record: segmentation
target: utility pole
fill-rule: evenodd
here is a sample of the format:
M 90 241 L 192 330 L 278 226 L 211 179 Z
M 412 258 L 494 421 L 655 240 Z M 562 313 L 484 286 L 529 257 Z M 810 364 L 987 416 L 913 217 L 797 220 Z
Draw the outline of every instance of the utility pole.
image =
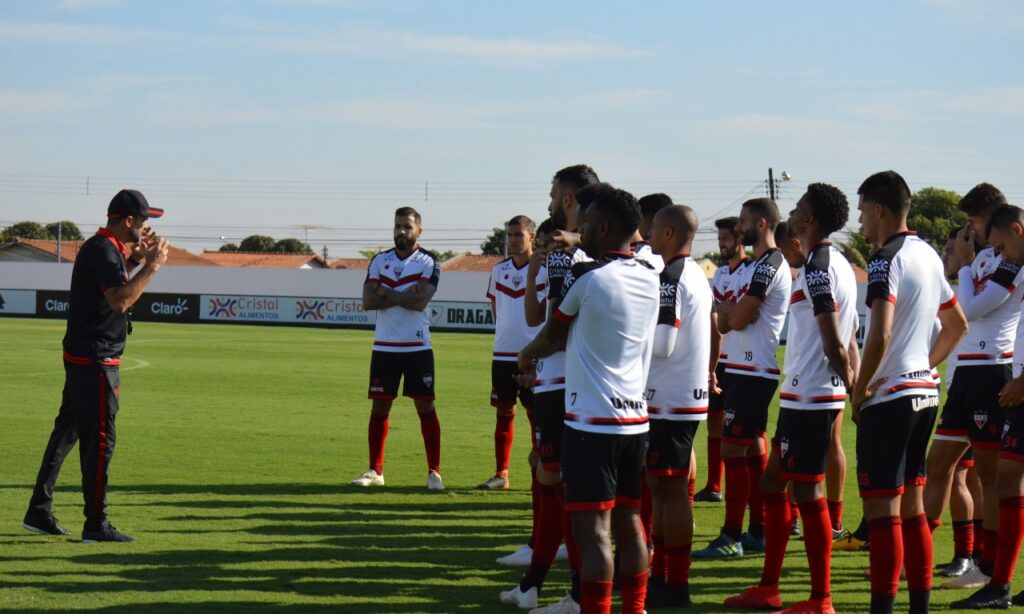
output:
M 775 187 L 775 183 L 773 175 L 773 169 L 769 166 L 768 173 L 768 179 L 769 195 L 770 199 L 774 201 L 776 197 Z
M 62 227 L 63 225 L 61 221 L 58 221 L 57 226 L 57 262 L 60 263 L 61 262 L 62 242 Z
M 323 258 L 326 265 L 328 261 L 328 249 L 326 245 L 323 245 L 322 252 Z
M 508 226 L 507 221 L 504 226 L 504 257 L 507 258 L 508 256 Z

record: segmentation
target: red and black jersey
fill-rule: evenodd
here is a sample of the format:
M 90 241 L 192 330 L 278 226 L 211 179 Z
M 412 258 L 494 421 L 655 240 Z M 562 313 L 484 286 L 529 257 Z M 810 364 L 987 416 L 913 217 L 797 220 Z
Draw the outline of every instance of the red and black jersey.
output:
M 104 361 L 118 358 L 124 350 L 128 324 L 128 315 L 113 312 L 104 294 L 107 289 L 124 286 L 129 280 L 125 259 L 127 252 L 127 247 L 105 228 L 100 228 L 98 233 L 84 242 L 73 265 L 67 326 L 63 344 L 67 360 L 83 359 L 89 361 Z

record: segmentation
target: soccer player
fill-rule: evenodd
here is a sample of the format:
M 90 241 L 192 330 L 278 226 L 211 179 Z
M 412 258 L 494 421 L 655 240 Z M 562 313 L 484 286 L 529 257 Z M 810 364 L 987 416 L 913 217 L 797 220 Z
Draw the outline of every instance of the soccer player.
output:
M 693 514 L 688 491 L 693 439 L 699 425 L 707 416 L 713 297 L 705 275 L 689 255 L 699 220 L 692 209 L 681 205 L 672 205 L 661 209 L 656 215 L 649 236 L 654 253 L 662 257 L 666 264 L 660 275 L 660 306 L 645 397 L 651 422 L 646 460 L 646 471 L 653 497 L 654 568 L 664 572 L 664 576 L 651 579 L 652 592 L 648 592 L 647 607 L 690 607 L 689 584 L 690 555 L 692 546 Z
M 791 523 L 787 484 L 792 482 L 792 494 L 803 518 L 805 542 L 811 578 L 811 599 L 791 605 L 785 612 L 833 614 L 830 586 L 832 527 L 823 483 L 835 424 L 845 404 L 846 394 L 856 377 L 849 353 L 849 341 L 856 327 L 856 280 L 848 262 L 829 240 L 830 235 L 846 225 L 849 209 L 846 197 L 836 187 L 814 182 L 797 203 L 787 223 L 789 233 L 798 239 L 804 260 L 793 286 L 780 411 L 768 465 L 759 486 L 764 493 L 766 512 L 766 548 L 761 583 L 724 602 L 729 607 L 782 608 L 779 584 Z
M 695 494 L 694 500 L 698 502 L 722 503 L 721 484 L 724 467 L 721 454 L 721 441 L 723 429 L 724 399 L 728 376 L 725 372 L 725 362 L 734 351 L 732 347 L 737 335 L 722 335 L 717 328 L 717 315 L 715 315 L 716 326 L 712 330 L 712 350 L 718 345 L 718 358 L 709 392 L 709 411 L 707 419 L 707 480 L 705 486 Z M 736 302 L 738 288 L 737 284 L 742 274 L 741 269 L 753 261 L 747 257 L 743 244 L 742 235 L 736 230 L 739 220 L 736 216 L 715 220 L 720 255 L 724 264 L 717 269 L 711 281 L 712 290 L 716 302 Z
M 694 552 L 695 558 L 741 557 L 746 549 L 763 549 L 763 498 L 751 495 L 760 481 L 767 459 L 762 446 L 767 423 L 768 409 L 777 387 L 780 373 L 776 352 L 789 303 L 792 280 L 789 266 L 774 241 L 774 231 L 781 219 L 776 203 L 769 198 L 756 198 L 743 203 L 738 225 L 744 244 L 753 246 L 756 260 L 745 268 L 737 289 L 738 303 L 719 302 L 716 306 L 719 332 L 736 336 L 725 363 L 725 370 L 730 377 L 726 391 L 722 448 L 726 474 L 726 509 L 725 522 L 720 534 L 707 548 Z M 751 507 L 751 524 L 747 535 L 742 530 L 744 515 L 748 502 Z
M 65 458 L 79 441 L 85 521 L 82 542 L 130 542 L 134 539 L 122 533 L 109 523 L 106 511 L 106 496 L 110 464 L 115 448 L 115 418 L 119 408 L 120 361 L 131 326 L 129 312 L 153 276 L 167 259 L 167 240 L 156 237 L 146 223 L 149 219 L 162 217 L 164 210 L 150 206 L 142 193 L 136 190 L 121 190 L 110 201 L 107 212 L 107 224 L 81 245 L 71 274 L 70 303 L 63 345 L 65 380 L 61 405 L 43 457 L 23 527 L 36 534 L 70 535 L 52 514 L 53 490 Z
M 580 547 L 582 583 L 582 610 L 590 614 L 611 613 L 613 567 L 611 537 L 614 533 L 620 556 L 622 613 L 639 614 L 644 611 L 648 571 L 648 553 L 639 518 L 639 504 L 648 422 L 644 392 L 658 310 L 658 277 L 647 264 L 635 260 L 628 246 L 640 220 L 636 200 L 628 192 L 614 189 L 601 192 L 588 208 L 581 234 L 583 248 L 600 262 L 574 266 L 566 281 L 566 293 L 542 332 L 519 354 L 520 369 L 527 370 L 535 358 L 550 355 L 565 343 L 566 367 L 564 451 L 562 465 L 566 488 L 566 506 L 571 513 L 572 531 Z
M 517 215 L 506 224 L 509 257 L 494 266 L 490 276 L 487 294 L 495 321 L 495 336 L 491 372 L 491 404 L 496 410 L 496 423 L 494 435 L 496 470 L 494 476 L 478 486 L 485 490 L 501 490 L 509 488 L 508 472 L 514 433 L 515 406 L 517 397 L 524 407 L 532 424 L 533 394 L 529 389 L 519 387 L 515 378 L 519 374 L 515 360 L 520 349 L 533 338 L 540 327 L 530 327 L 526 322 L 524 304 L 526 288 L 526 269 L 532 256 L 535 233 L 534 223 L 527 215 Z M 540 292 L 546 287 L 546 272 L 542 269 L 538 274 L 536 282 Z
M 573 574 L 573 587 L 563 599 L 553 605 L 536 609 L 543 614 L 578 614 L 580 601 L 578 569 L 579 559 L 571 535 L 564 530 L 568 521 L 565 513 L 562 479 L 562 436 L 565 411 L 565 352 L 557 351 L 538 359 L 520 379 L 524 384 L 531 379 L 534 396 L 534 425 L 536 432 L 538 463 L 536 474 L 539 485 L 538 521 L 529 565 L 517 587 L 499 594 L 500 602 L 525 608 L 536 607 L 539 592 L 564 537 Z M 577 247 L 559 248 L 560 237 L 577 232 L 581 209 L 580 191 L 590 188 L 591 193 L 600 186 L 598 176 L 590 166 L 580 164 L 561 169 L 554 176 L 551 183 L 549 213 L 556 229 L 549 238 L 547 259 L 544 264 L 547 274 L 547 289 L 538 289 L 538 275 L 528 274 L 525 305 L 526 323 L 530 326 L 538 326 L 545 323 L 561 299 L 564 282 L 575 264 L 589 260 L 584 250 Z
M 1019 306 L 1024 293 L 1024 272 L 1019 264 L 1007 261 L 989 246 L 975 254 L 975 241 L 985 244 L 985 227 L 992 212 L 1007 200 L 993 185 L 983 183 L 971 189 L 960 201 L 959 208 L 967 215 L 968 223 L 954 241 L 955 258 L 959 264 L 957 298 L 971 326 L 967 335 L 958 345 L 950 361 L 951 383 L 927 461 L 928 482 L 924 490 L 925 511 L 932 531 L 937 527 L 947 502 L 956 465 L 970 446 L 973 450 L 976 469 L 984 491 L 994 492 L 1004 411 L 998 403 L 998 393 L 1011 378 L 1014 333 L 1019 319 Z M 998 499 L 988 496 L 981 502 L 983 525 L 981 561 L 977 567 L 944 584 L 943 588 L 976 588 L 984 585 L 991 575 L 998 543 Z
M 1010 599 L 1010 586 L 1024 534 L 1024 358 L 1024 335 L 1018 326 L 1014 344 L 1013 378 L 999 391 L 998 402 L 1005 411 L 1005 419 L 1000 432 L 1001 439 L 995 490 L 987 492 L 988 498 L 998 499 L 998 548 L 988 584 L 966 599 L 951 603 L 951 609 L 1007 609 L 1012 605 L 1024 605 L 1024 591 Z M 987 228 L 988 243 L 1008 262 L 1019 264 L 1024 263 L 1024 210 L 1010 205 L 1002 205 L 991 215 Z
M 363 289 L 363 309 L 378 310 L 370 369 L 369 397 L 372 401 L 369 429 L 369 469 L 351 483 L 357 486 L 378 486 L 384 484 L 383 467 L 385 444 L 389 427 L 389 416 L 400 380 L 404 380 L 403 395 L 412 398 L 419 418 L 428 467 L 427 486 L 428 490 L 444 490 L 444 485 L 439 471 L 441 436 L 435 405 L 435 384 L 434 359 L 430 339 L 428 305 L 439 284 L 440 263 L 417 243 L 422 232 L 421 215 L 411 207 L 401 207 L 394 212 L 394 248 L 378 254 L 371 260 Z
M 922 500 L 925 471 L 925 454 L 938 403 L 938 394 L 931 370 L 945 359 L 968 329 L 956 297 L 943 274 L 942 264 L 936 251 L 906 228 L 912 193 L 903 178 L 892 170 L 871 175 L 858 188 L 860 217 L 866 239 L 880 246 L 868 262 L 867 304 L 870 309 L 860 369 L 852 397 L 853 417 L 857 425 L 857 476 L 870 538 L 871 613 L 892 613 L 901 569 L 905 565 L 912 614 L 928 611 L 933 560 L 932 543 Z M 942 329 L 932 342 L 936 312 Z

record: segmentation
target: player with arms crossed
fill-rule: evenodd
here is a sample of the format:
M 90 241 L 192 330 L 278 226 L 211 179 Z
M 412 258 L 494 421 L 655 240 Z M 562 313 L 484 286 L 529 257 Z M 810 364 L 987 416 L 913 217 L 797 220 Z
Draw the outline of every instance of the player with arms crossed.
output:
M 943 273 L 943 265 L 934 249 L 906 228 L 912 193 L 903 178 L 894 171 L 884 171 L 867 178 L 858 189 L 860 218 L 866 240 L 881 247 L 869 258 L 867 301 L 869 313 L 860 369 L 852 397 L 853 416 L 858 425 L 856 449 L 858 484 L 870 530 L 871 614 L 892 613 L 901 569 L 905 564 L 911 614 L 928 612 L 933 559 L 932 542 L 921 497 L 925 481 L 925 454 L 938 404 L 937 386 L 931 371 L 946 358 L 966 332 L 967 322 Z M 932 342 L 936 312 L 942 329 Z
M 766 454 L 761 448 L 767 426 L 768 408 L 777 387 L 780 373 L 776 352 L 789 303 L 792 280 L 789 267 L 774 241 L 774 232 L 781 219 L 776 203 L 768 198 L 756 198 L 743 203 L 738 225 L 744 243 L 754 247 L 756 260 L 744 269 L 737 293 L 738 303 L 719 302 L 716 306 L 719 332 L 736 336 L 724 366 L 729 379 L 726 391 L 722 451 L 726 469 L 726 517 L 721 533 L 707 548 L 694 553 L 695 558 L 709 558 L 743 556 L 745 547 L 741 540 L 763 550 L 763 500 L 757 487 L 767 461 Z M 745 535 L 741 532 L 747 503 L 751 506 L 751 531 Z
M 646 470 L 653 497 L 654 569 L 664 570 L 664 576 L 651 578 L 646 607 L 687 607 L 691 605 L 688 586 L 693 524 L 693 514 L 687 490 L 694 436 L 700 423 L 707 418 L 709 373 L 711 350 L 712 294 L 705 275 L 689 255 L 698 223 L 697 217 L 690 207 L 673 205 L 661 209 L 655 216 L 650 233 L 652 250 L 664 260 L 666 266 L 660 275 L 660 306 L 645 397 L 651 422 L 646 460 Z
M 527 371 L 535 358 L 550 355 L 565 343 L 566 369 L 564 451 L 561 464 L 566 485 L 566 501 L 582 560 L 582 609 L 589 614 L 605 614 L 611 611 L 613 567 L 611 536 L 614 532 L 619 553 L 623 613 L 643 613 L 648 573 L 648 553 L 639 517 L 642 471 L 649 421 L 643 397 L 658 309 L 658 280 L 653 270 L 633 257 L 628 244 L 640 220 L 636 199 L 626 191 L 603 190 L 588 208 L 582 234 L 583 249 L 601 259 L 598 263 L 573 266 L 564 297 L 541 333 L 519 355 L 520 368 Z
M 778 421 L 768 464 L 759 486 L 764 493 L 766 512 L 766 548 L 761 583 L 724 602 L 729 607 L 782 608 L 779 584 L 791 523 L 787 484 L 792 482 L 792 494 L 803 517 L 805 544 L 811 578 L 811 599 L 793 605 L 784 612 L 834 614 L 830 592 L 832 526 L 823 483 L 829 458 L 834 424 L 841 414 L 855 375 L 848 342 L 855 331 L 857 289 L 852 267 L 827 238 L 846 224 L 849 211 L 847 200 L 840 190 L 825 183 L 811 184 L 790 215 L 786 229 L 799 240 L 805 261 L 798 271 L 791 298 L 790 322 Z
M 412 398 L 419 417 L 428 466 L 427 489 L 444 490 L 443 482 L 439 472 L 441 433 L 434 402 L 435 396 L 434 359 L 430 341 L 428 305 L 437 288 L 440 274 L 440 265 L 431 254 L 419 246 L 418 240 L 422 232 L 421 215 L 412 207 L 402 207 L 396 210 L 394 218 L 394 248 L 378 254 L 371 260 L 363 290 L 363 307 L 367 310 L 378 310 L 370 369 L 369 397 L 372 401 L 369 429 L 369 469 L 351 483 L 357 486 L 376 486 L 384 484 L 383 471 L 384 449 L 389 427 L 389 415 L 398 391 L 399 380 L 404 380 L 403 394 Z

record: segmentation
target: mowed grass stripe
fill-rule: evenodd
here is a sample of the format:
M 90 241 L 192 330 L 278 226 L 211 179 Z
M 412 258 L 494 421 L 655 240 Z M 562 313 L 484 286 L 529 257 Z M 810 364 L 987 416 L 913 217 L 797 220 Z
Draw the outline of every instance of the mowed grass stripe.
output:
M 429 494 L 425 489 L 426 469 L 418 421 L 410 402 L 399 398 L 393 411 L 385 466 L 386 488 L 361 491 L 346 485 L 366 467 L 367 381 L 372 332 L 363 331 L 244 326 L 136 324 L 124 362 L 147 365 L 123 371 L 117 449 L 112 468 L 110 504 L 113 523 L 139 540 L 129 545 L 88 545 L 25 533 L 19 525 L 59 401 L 63 375 L 60 354 L 63 321 L 0 318 L 0 406 L 3 416 L 0 498 L 0 609 L 16 611 L 102 610 L 132 612 L 270 611 L 401 612 L 516 611 L 497 604 L 497 592 L 512 587 L 521 571 L 497 566 L 493 560 L 523 545 L 529 532 L 528 424 L 521 410 L 517 423 L 511 491 L 492 493 L 473 489 L 493 472 L 494 411 L 489 405 L 491 336 L 435 333 L 438 403 L 443 436 L 442 470 L 448 491 Z M 721 600 L 759 579 L 761 557 L 695 563 L 691 574 L 697 611 L 723 611 Z M 867 610 L 866 554 L 835 553 L 834 597 L 842 613 Z M 78 534 L 82 521 L 77 457 L 68 459 L 58 487 L 55 513 Z M 808 577 L 802 542 L 792 540 L 783 581 L 786 601 L 806 598 Z M 723 520 L 723 505 L 697 504 L 696 546 L 701 547 L 716 534 Z M 846 523 L 853 525 L 861 518 L 854 476 L 854 426 L 844 426 L 850 473 L 846 488 Z M 567 574 L 561 565 L 553 570 L 543 598 L 554 602 L 567 589 Z M 937 561 L 949 560 L 952 542 L 948 522 L 937 532 Z M 703 466 L 706 441 L 703 427 L 697 439 L 698 460 Z M 932 602 L 939 606 L 961 595 L 936 592 Z M 904 591 L 896 608 L 905 607 Z

